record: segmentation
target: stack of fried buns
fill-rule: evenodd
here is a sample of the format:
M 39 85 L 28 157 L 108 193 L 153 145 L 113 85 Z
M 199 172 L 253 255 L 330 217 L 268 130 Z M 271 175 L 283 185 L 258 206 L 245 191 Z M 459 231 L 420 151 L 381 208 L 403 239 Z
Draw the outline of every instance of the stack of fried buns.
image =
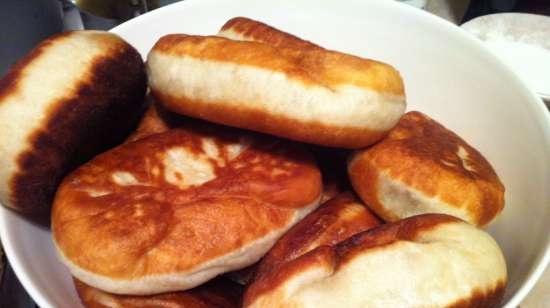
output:
M 418 111 L 406 111 L 404 84 L 398 71 L 388 64 L 326 49 L 255 20 L 239 17 L 227 21 L 216 36 L 172 34 L 160 38 L 148 54 L 146 64 L 134 48 L 114 34 L 95 31 L 68 32 L 43 41 L 0 82 L 0 203 L 30 216 L 51 214 L 52 236 L 61 262 L 69 268 L 79 295 L 85 307 L 404 307 L 499 307 L 508 276 L 503 255 L 495 240 L 484 229 L 504 208 L 504 187 L 491 165 L 477 150 L 435 120 Z

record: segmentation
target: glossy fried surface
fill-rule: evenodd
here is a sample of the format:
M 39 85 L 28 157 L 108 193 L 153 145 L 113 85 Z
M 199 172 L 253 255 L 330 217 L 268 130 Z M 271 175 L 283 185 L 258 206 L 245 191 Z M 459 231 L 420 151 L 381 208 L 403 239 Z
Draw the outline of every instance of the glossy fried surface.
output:
M 504 187 L 491 165 L 480 153 L 461 138 L 434 120 L 419 112 L 408 112 L 382 141 L 370 148 L 356 152 L 348 167 L 351 181 L 358 195 L 379 215 L 386 220 L 393 221 L 413 215 L 425 213 L 445 213 L 459 217 L 473 224 L 482 226 L 488 224 L 504 207 Z
M 264 136 L 220 131 L 218 127 L 200 126 L 175 129 L 122 145 L 95 158 L 65 178 L 56 196 L 52 217 L 54 239 L 63 259 L 76 277 L 94 286 L 116 293 L 149 294 L 192 287 L 220 273 L 244 267 L 257 261 L 283 232 L 316 207 L 321 193 L 321 176 L 312 158 L 300 145 Z

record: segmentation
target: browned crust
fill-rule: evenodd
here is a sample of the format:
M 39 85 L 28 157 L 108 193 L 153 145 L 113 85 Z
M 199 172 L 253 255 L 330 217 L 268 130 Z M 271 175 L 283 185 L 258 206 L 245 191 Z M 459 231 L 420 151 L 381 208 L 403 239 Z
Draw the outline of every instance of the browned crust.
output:
M 260 297 L 283 284 L 289 279 L 296 275 L 298 275 L 309 268 L 319 266 L 328 270 L 332 270 L 338 261 L 338 257 L 335 253 L 333 247 L 327 246 L 321 246 L 289 262 L 283 264 L 276 270 L 267 272 L 267 274 L 262 276 L 257 275 L 252 283 L 246 287 L 242 301 L 243 303 L 242 307 L 249 307 Z
M 231 135 L 210 124 L 212 131 L 208 134 L 209 126 L 190 129 L 174 129 L 122 145 L 96 157 L 66 177 L 57 192 L 52 213 L 52 232 L 57 245 L 66 257 L 79 267 L 103 276 L 122 279 L 137 279 L 152 275 L 180 273 L 190 270 L 205 262 L 222 256 L 287 225 L 297 209 L 312 204 L 321 193 L 321 176 L 312 158 L 300 145 L 272 138 L 256 139 L 242 154 L 230 162 L 226 157 L 227 153 L 223 152 L 225 164 L 215 168 L 216 178 L 200 185 L 181 188 L 167 182 L 163 174 L 162 153 L 168 149 L 184 146 L 198 155 L 203 153 L 202 140 L 210 137 L 214 142 L 224 144 L 236 142 L 242 135 Z M 130 171 L 138 181 L 147 185 L 120 186 L 114 183 L 110 174 L 117 170 Z M 95 198 L 81 190 L 90 189 L 111 192 Z M 138 203 L 141 208 L 141 215 L 135 215 Z M 155 176 L 154 168 L 160 171 Z M 280 173 L 272 173 L 275 168 Z
M 398 71 L 390 65 L 383 63 L 317 47 L 306 49 L 299 49 L 276 47 L 263 43 L 248 41 L 237 41 L 215 36 L 196 36 L 180 34 L 170 34 L 160 38 L 154 46 L 151 52 L 180 57 L 185 56 L 205 60 L 236 63 L 284 73 L 288 78 L 299 80 L 304 85 L 322 85 L 330 88 L 342 84 L 352 84 L 356 86 L 370 89 L 376 92 L 399 96 L 404 96 L 404 85 Z
M 87 76 L 79 76 L 82 81 L 73 95 L 53 104 L 45 116 L 46 120 L 40 129 L 29 135 L 29 148 L 18 156 L 16 160 L 19 172 L 14 175 L 9 182 L 11 194 L 10 199 L 12 207 L 21 212 L 36 213 L 48 211 L 56 189 L 65 174 L 77 166 L 99 153 L 119 143 L 135 124 L 142 111 L 141 107 L 146 88 L 146 78 L 143 63 L 139 54 L 134 48 L 120 40 L 112 42 L 108 40 L 104 43 L 120 44 L 116 52 L 97 59 Z M 0 97 L 17 91 L 17 80 L 27 65 L 42 54 L 47 47 L 71 33 L 65 33 L 47 40 L 34 50 L 30 54 L 14 67 L 0 86 Z
M 273 137 L 255 132 L 245 130 L 233 127 L 216 124 L 199 119 L 189 117 L 175 113 L 167 109 L 153 96 L 149 95 L 147 99 L 148 104 L 147 109 L 141 118 L 136 128 L 125 141 L 127 143 L 139 140 L 155 134 L 164 133 L 176 128 L 184 129 L 196 134 L 203 134 L 215 136 L 217 138 L 232 140 L 237 136 L 241 135 L 259 139 L 277 139 Z
M 227 279 L 219 278 L 212 280 L 201 286 L 185 291 L 167 293 L 148 296 L 143 296 L 121 295 L 109 293 L 103 291 L 92 287 L 74 278 L 74 284 L 83 305 L 88 308 L 113 308 L 102 303 L 108 302 L 116 305 L 121 308 L 157 308 L 161 307 L 180 308 L 239 308 L 243 289 L 239 284 L 233 283 Z
M 437 214 L 426 214 L 404 219 L 398 222 L 383 225 L 357 234 L 334 246 L 322 246 L 303 255 L 289 262 L 283 264 L 275 271 L 264 272 L 263 276 L 257 276 L 255 281 L 246 289 L 243 301 L 243 308 L 253 304 L 256 299 L 278 287 L 292 277 L 311 267 L 320 267 L 330 273 L 339 270 L 337 269 L 358 254 L 362 254 L 371 249 L 376 249 L 393 243 L 397 241 L 407 241 L 414 240 L 421 233 L 426 232 L 442 224 L 460 222 L 461 220 L 452 216 Z M 448 305 L 447 308 L 489 308 L 498 307 L 502 299 L 506 285 L 506 281 L 499 281 L 487 291 L 473 290 L 470 296 Z
M 264 23 L 244 17 L 235 17 L 226 22 L 222 27 L 220 31 L 232 31 L 240 34 L 252 40 L 262 42 L 273 46 L 286 48 L 299 49 L 322 48 L 317 45 L 305 40 L 299 38 L 293 35 L 270 26 Z
M 471 294 L 469 298 L 462 299 L 445 307 L 446 308 L 494 308 L 499 307 L 504 295 L 506 288 L 506 281 L 499 280 L 494 287 L 487 292 L 485 292 L 478 290 L 474 290 Z
M 394 221 L 400 218 L 385 209 L 378 197 L 378 180 L 380 172 L 384 172 L 393 178 L 430 197 L 437 195 L 442 201 L 458 208 L 465 208 L 474 217 L 472 223 L 482 226 L 490 222 L 504 207 L 504 187 L 491 165 L 478 151 L 466 143 L 463 139 L 422 113 L 413 111 L 405 114 L 384 140 L 370 148 L 356 152 L 348 167 L 351 182 L 358 195 L 379 215 L 386 220 Z M 468 152 L 467 164 L 471 166 L 469 171 L 456 153 L 461 146 Z
M 282 264 L 289 262 L 314 249 L 320 246 L 328 245 L 330 246 L 335 245 L 353 235 L 380 225 L 381 221 L 359 202 L 357 198 L 350 192 L 345 192 L 328 201 L 306 217 L 287 232 L 274 246 L 261 261 L 256 272 L 257 277 L 261 277 L 272 271 L 276 271 Z
M 167 108 L 175 112 L 203 119 L 217 123 L 268 133 L 294 140 L 327 146 L 354 149 L 375 142 L 384 136 L 386 132 L 372 130 L 364 128 L 333 126 L 324 124 L 320 122 L 304 122 L 281 116 L 276 116 L 261 110 L 230 107 L 224 104 L 208 104 L 204 102 L 195 100 L 189 100 L 183 97 L 176 97 L 165 93 L 161 93 L 152 89 L 152 94 Z
M 405 241 L 412 240 L 417 237 L 419 233 L 427 231 L 441 224 L 462 221 L 459 219 L 451 216 L 438 214 L 428 214 L 411 217 L 394 223 L 380 225 L 375 228 L 364 231 L 353 236 L 333 246 L 321 246 L 290 261 L 279 265 L 275 271 L 258 272 L 264 275 L 256 275 L 254 282 L 248 286 L 245 292 L 243 300 L 243 307 L 249 306 L 258 298 L 283 284 L 289 279 L 310 267 L 320 266 L 330 272 L 336 271 L 340 266 L 354 258 L 357 254 L 361 254 L 368 250 L 373 249 L 392 244 L 397 241 Z
M 463 221 L 452 216 L 441 214 L 424 214 L 403 219 L 392 223 L 384 224 L 378 227 L 355 235 L 335 246 L 335 251 L 339 258 L 339 265 L 343 264 L 351 260 L 358 254 L 362 253 L 366 250 L 389 245 L 398 241 L 413 241 L 421 233 L 426 232 L 442 224 Z

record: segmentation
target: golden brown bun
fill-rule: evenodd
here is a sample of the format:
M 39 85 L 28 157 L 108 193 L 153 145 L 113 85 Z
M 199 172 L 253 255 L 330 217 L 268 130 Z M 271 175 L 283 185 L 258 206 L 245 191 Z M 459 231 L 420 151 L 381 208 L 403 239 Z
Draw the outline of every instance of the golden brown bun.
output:
M 322 246 L 278 267 L 277 271 L 268 271 L 258 277 L 246 290 L 243 301 L 243 307 L 278 307 L 313 308 L 336 307 L 342 308 L 363 307 L 377 308 L 398 307 L 402 308 L 423 307 L 464 307 L 489 308 L 498 307 L 503 295 L 507 278 L 505 261 L 497 244 L 487 233 L 454 217 L 440 214 L 426 214 L 408 218 L 397 222 L 383 225 L 358 234 L 334 246 Z
M 63 33 L 45 40 L 13 67 L 0 83 L 0 130 L 2 134 L 0 141 L 0 202 L 6 206 L 22 212 L 33 213 L 49 211 L 55 191 L 63 176 L 78 165 L 95 155 L 120 142 L 135 124 L 141 112 L 146 86 L 146 78 L 142 58 L 133 47 L 114 34 L 100 31 L 76 31 Z
M 402 218 L 425 213 L 443 213 L 455 216 L 478 226 L 487 225 L 504 207 L 504 186 L 487 160 L 477 151 L 458 136 L 427 116 L 419 112 L 407 112 L 387 137 L 373 147 L 356 152 L 350 161 L 348 169 L 351 182 L 356 192 L 371 209 L 386 221 L 395 221 Z
M 227 279 L 221 278 L 216 278 L 198 287 L 184 291 L 145 296 L 119 295 L 105 292 L 90 286 L 74 278 L 75 287 L 83 305 L 88 308 L 159 308 L 163 307 L 170 308 L 239 308 L 243 291 L 241 286 Z
M 272 271 L 277 271 L 280 266 L 297 258 L 318 247 L 327 245 L 332 246 L 360 232 L 368 230 L 381 224 L 381 220 L 374 215 L 350 192 L 345 192 L 324 203 L 318 208 L 293 227 L 282 237 L 277 242 L 269 252 L 264 257 L 260 262 L 256 271 L 256 276 L 261 277 Z
M 305 142 L 334 147 L 361 148 L 378 140 L 392 128 L 405 110 L 404 87 L 398 72 L 392 67 L 386 64 L 324 49 L 317 46 L 298 48 L 292 44 L 288 46 L 274 46 L 258 42 L 236 41 L 220 37 L 208 36 L 167 35 L 161 38 L 154 46 L 148 57 L 149 84 L 153 94 L 169 109 L 179 113 L 215 122 L 271 134 Z
M 90 285 L 112 293 L 145 295 L 192 288 L 220 274 L 245 267 L 258 261 L 284 232 L 304 216 L 317 207 L 322 191 L 320 173 L 313 160 L 301 145 L 266 136 L 233 131 L 203 123 L 152 135 L 120 146 L 98 156 L 66 177 L 57 192 L 52 213 L 52 229 L 55 243 L 62 261 L 68 266 L 74 276 Z

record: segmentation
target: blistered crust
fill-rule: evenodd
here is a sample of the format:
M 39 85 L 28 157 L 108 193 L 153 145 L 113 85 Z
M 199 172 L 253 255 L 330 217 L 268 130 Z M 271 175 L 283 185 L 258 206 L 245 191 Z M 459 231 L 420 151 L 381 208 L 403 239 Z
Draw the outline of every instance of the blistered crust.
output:
M 60 34 L 44 41 L 14 67 L 0 83 L 0 127 L 3 133 L 0 143 L 0 202 L 21 212 L 34 213 L 48 211 L 57 186 L 65 174 L 94 155 L 120 142 L 135 124 L 142 111 L 143 98 L 146 90 L 146 78 L 142 59 L 135 49 L 114 34 L 95 31 L 79 31 Z
M 257 261 L 287 229 L 316 207 L 321 193 L 321 180 L 319 171 L 310 156 L 298 145 L 263 136 L 235 134 L 205 125 L 193 128 L 175 129 L 125 144 L 98 156 L 65 178 L 56 195 L 52 216 L 53 235 L 62 260 L 67 264 L 76 277 L 93 286 L 115 293 L 146 294 L 191 288 L 221 273 L 244 267 Z
M 373 147 L 356 152 L 349 164 L 348 168 L 351 182 L 358 195 L 383 219 L 393 221 L 410 216 L 425 213 L 444 213 L 458 217 L 478 226 L 487 225 L 504 207 L 504 187 L 489 162 L 475 149 L 458 136 L 424 114 L 417 112 L 410 112 L 405 114 L 388 136 Z

